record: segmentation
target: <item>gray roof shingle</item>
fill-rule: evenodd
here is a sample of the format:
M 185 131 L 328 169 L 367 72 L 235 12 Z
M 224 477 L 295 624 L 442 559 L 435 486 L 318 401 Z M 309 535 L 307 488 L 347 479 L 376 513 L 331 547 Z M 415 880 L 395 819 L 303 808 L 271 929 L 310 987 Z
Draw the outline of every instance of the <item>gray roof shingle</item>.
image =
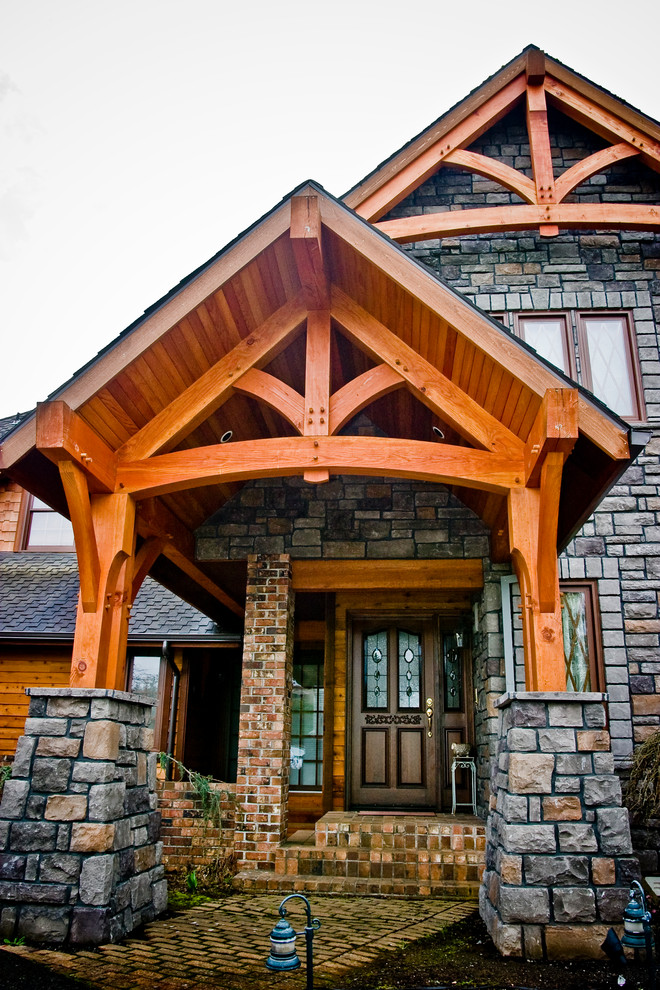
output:
M 0 636 L 52 636 L 56 638 L 73 638 L 75 623 L 79 583 L 76 556 L 70 553 L 26 552 L 18 553 L 0 553 Z M 235 634 L 224 632 L 209 618 L 150 578 L 146 578 L 133 606 L 129 630 L 129 641 L 134 638 L 200 640 L 210 641 L 239 639 Z

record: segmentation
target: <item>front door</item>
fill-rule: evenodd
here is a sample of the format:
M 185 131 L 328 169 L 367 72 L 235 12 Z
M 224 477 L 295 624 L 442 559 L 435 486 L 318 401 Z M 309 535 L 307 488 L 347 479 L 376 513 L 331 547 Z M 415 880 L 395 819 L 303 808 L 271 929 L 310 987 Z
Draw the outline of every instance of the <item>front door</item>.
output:
M 431 620 L 411 619 L 391 620 L 382 619 L 356 623 L 353 632 L 352 669 L 352 721 L 351 734 L 352 766 L 351 803 L 354 808 L 434 809 L 437 803 L 436 740 L 437 677 L 433 676 L 434 671 L 433 626 Z

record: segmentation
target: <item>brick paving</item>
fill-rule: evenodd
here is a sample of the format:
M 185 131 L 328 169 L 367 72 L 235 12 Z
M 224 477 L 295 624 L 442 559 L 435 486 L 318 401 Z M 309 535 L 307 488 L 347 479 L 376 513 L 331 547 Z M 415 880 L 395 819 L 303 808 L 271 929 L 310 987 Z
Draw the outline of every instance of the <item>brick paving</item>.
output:
M 128 937 L 118 944 L 106 945 L 95 951 L 64 952 L 26 947 L 5 947 L 5 951 L 18 954 L 67 976 L 80 978 L 95 986 L 117 990 L 229 990 L 233 988 L 298 990 L 306 985 L 304 936 L 298 939 L 298 953 L 304 966 L 290 975 L 274 974 L 265 969 L 270 931 L 277 920 L 281 896 L 236 894 L 145 925 L 139 937 Z M 435 933 L 475 912 L 475 901 L 453 901 L 435 897 L 415 899 L 315 896 L 311 903 L 313 915 L 321 920 L 321 928 L 314 938 L 315 984 L 319 987 L 340 987 L 342 973 L 375 960 L 380 952 L 395 949 Z M 292 902 L 289 919 L 298 932 L 304 928 L 305 915 L 303 902 Z

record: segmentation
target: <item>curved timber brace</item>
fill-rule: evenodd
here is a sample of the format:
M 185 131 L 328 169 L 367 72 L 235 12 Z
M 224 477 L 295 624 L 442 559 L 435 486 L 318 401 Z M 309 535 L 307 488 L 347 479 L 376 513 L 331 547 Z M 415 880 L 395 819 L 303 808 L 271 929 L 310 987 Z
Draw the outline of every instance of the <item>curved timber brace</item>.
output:
M 525 448 L 526 487 L 510 489 L 508 496 L 509 537 L 511 557 L 520 586 L 525 662 L 525 676 L 527 691 L 566 691 L 566 681 L 558 576 L 557 539 L 559 504 L 563 466 L 578 437 L 577 389 L 548 389 L 545 395 Z

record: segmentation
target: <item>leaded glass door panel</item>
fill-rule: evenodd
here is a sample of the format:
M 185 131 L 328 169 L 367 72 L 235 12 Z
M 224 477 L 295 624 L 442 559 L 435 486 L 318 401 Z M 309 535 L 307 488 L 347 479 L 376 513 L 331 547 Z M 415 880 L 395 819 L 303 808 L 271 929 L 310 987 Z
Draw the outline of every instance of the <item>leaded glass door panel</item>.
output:
M 404 620 L 399 623 L 385 620 L 356 623 L 353 638 L 352 703 L 351 739 L 352 767 L 351 801 L 354 808 L 434 808 L 436 803 L 436 724 L 434 720 L 437 703 L 435 685 L 432 623 L 419 620 Z

